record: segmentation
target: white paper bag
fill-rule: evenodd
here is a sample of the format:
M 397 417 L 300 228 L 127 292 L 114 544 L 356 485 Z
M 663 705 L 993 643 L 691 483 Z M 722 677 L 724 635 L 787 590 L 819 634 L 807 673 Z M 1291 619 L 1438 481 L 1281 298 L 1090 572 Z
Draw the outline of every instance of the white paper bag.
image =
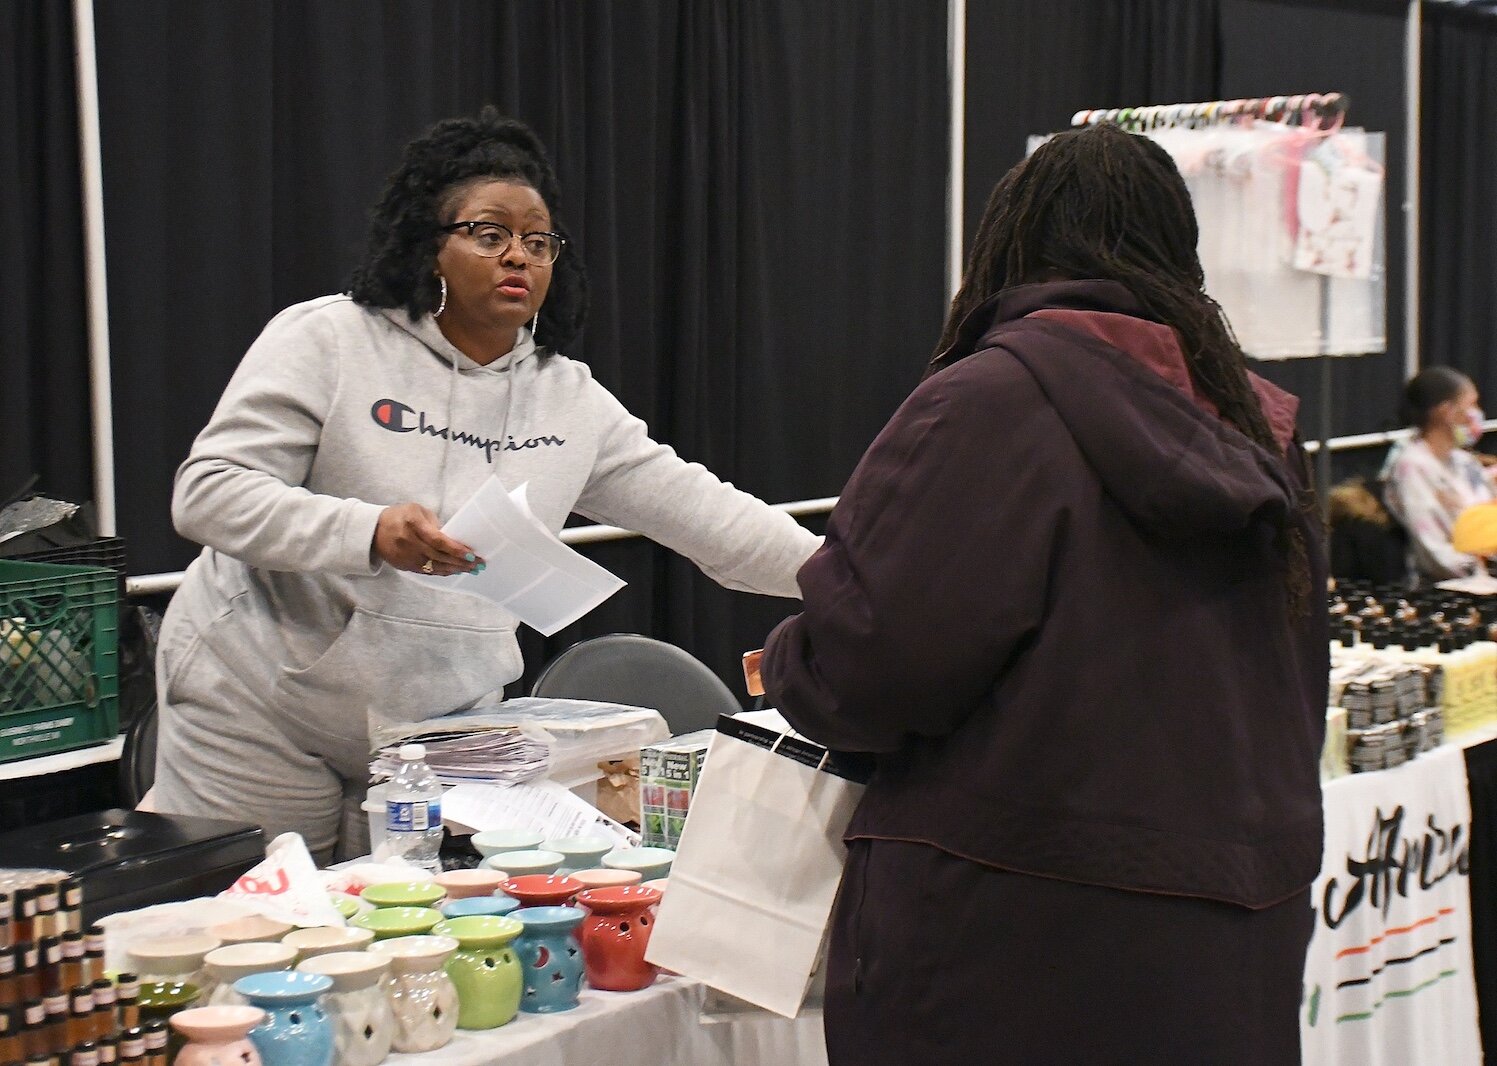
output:
M 863 790 L 866 766 L 764 723 L 761 715 L 720 718 L 694 797 L 647 954 L 649 961 L 785 1017 L 796 1016 L 816 968 L 846 854 L 842 836 Z

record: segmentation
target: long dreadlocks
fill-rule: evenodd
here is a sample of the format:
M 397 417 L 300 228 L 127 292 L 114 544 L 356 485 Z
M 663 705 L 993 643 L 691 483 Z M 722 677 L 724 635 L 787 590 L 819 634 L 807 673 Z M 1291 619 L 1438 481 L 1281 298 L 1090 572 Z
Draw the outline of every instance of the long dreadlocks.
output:
M 943 353 L 954 343 L 960 324 L 972 310 L 1003 289 L 1014 285 L 1056 279 L 1102 279 L 1120 282 L 1139 300 L 1151 318 L 1171 326 L 1180 338 L 1192 382 L 1229 423 L 1274 456 L 1281 453 L 1247 374 L 1246 360 L 1219 305 L 1204 290 L 1204 272 L 1197 253 L 1198 227 L 1187 187 L 1169 154 L 1152 141 L 1107 124 L 1057 135 L 1002 178 L 989 197 L 960 290 L 954 298 L 936 354 Z M 1278 536 L 1286 559 L 1289 599 L 1297 614 L 1309 607 L 1310 575 L 1306 543 L 1287 514 Z M 1308 514 L 1315 510 L 1313 493 L 1305 492 L 1297 503 Z

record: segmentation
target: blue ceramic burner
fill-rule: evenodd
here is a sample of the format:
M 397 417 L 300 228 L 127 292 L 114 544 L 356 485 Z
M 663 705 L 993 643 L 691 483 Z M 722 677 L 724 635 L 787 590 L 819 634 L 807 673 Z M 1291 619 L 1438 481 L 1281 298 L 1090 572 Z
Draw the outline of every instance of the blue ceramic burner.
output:
M 536 907 L 514 910 L 509 916 L 520 921 L 526 928 L 514 945 L 523 965 L 524 989 L 520 1010 L 530 1013 L 554 1013 L 577 1007 L 584 967 L 581 949 L 573 934 L 586 915 L 584 911 L 574 907 Z
M 332 1066 L 335 1043 L 334 1028 L 317 1000 L 333 987 L 332 979 L 326 975 L 287 971 L 249 975 L 234 982 L 234 988 L 253 1005 L 267 1011 L 267 1020 L 249 1032 L 249 1036 L 266 1066 Z
M 440 909 L 444 917 L 448 919 L 467 916 L 504 916 L 509 915 L 520 907 L 519 901 L 507 896 L 487 896 L 471 897 L 450 901 L 442 905 Z

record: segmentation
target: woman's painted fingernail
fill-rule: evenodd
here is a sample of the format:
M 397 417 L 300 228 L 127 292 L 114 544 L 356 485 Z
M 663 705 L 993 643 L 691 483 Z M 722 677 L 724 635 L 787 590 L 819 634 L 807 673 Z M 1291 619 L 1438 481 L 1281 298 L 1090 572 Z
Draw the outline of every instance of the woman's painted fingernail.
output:
M 474 562 L 476 558 L 474 553 L 469 552 L 465 554 L 465 560 L 469 562 Z
M 486 564 L 478 564 L 475 569 L 474 573 L 483 573 L 486 569 Z

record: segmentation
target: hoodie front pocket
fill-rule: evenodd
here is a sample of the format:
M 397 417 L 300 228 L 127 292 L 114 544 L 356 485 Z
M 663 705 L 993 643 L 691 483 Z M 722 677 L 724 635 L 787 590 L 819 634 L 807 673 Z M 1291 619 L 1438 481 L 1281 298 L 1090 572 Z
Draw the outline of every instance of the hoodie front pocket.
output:
M 521 675 L 522 662 L 512 627 L 471 626 L 386 615 L 356 608 L 347 625 L 322 656 L 304 669 L 282 668 L 275 700 L 291 717 L 317 729 L 346 735 L 357 729 L 362 737 L 369 721 L 417 721 L 458 710 Z

